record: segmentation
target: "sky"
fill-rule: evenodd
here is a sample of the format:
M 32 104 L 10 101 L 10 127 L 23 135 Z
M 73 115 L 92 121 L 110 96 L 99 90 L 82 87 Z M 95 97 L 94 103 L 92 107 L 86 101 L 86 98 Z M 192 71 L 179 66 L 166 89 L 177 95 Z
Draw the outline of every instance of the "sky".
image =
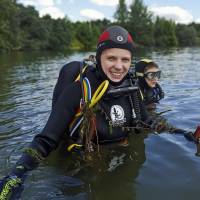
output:
M 81 21 L 101 19 L 106 18 L 113 21 L 113 16 L 117 8 L 118 0 L 17 0 L 25 6 L 31 5 L 34 6 L 41 16 L 48 14 L 54 19 L 61 18 L 66 16 L 72 21 Z M 151 12 L 156 16 L 156 15 L 170 19 L 174 20 L 176 23 L 180 23 L 187 24 L 193 22 L 200 23 L 200 0 L 143 0 L 144 5 L 146 5 Z M 129 6 L 132 2 L 132 0 L 126 0 L 127 6 Z

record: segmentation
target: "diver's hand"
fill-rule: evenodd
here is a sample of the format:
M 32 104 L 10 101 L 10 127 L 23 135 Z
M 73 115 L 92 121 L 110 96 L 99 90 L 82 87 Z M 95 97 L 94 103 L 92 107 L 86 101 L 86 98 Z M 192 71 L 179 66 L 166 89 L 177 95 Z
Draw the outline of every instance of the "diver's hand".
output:
M 194 133 L 192 132 L 177 128 L 173 127 L 172 126 L 169 130 L 169 133 L 173 134 L 182 135 L 189 141 L 195 141 Z
M 23 184 L 27 175 L 26 176 L 27 169 L 22 165 L 17 165 L 19 164 L 15 165 L 13 169 L 9 175 L 5 177 L 1 180 L 0 181 L 0 200 L 16 200 L 20 199 L 21 194 L 23 190 L 24 189 Z
M 32 147 L 28 148 L 27 148 L 25 152 L 18 161 L 9 175 L 0 180 L 0 200 L 17 200 L 19 199 L 24 187 L 23 188 L 23 183 L 27 175 L 27 172 L 37 167 L 41 159 L 43 158 L 40 153 L 38 153 L 37 149 L 31 148 Z
M 155 117 L 153 117 L 148 120 L 148 122 L 150 129 L 154 131 L 159 133 L 165 130 L 168 130 L 169 129 L 169 125 L 166 120 L 167 119 L 162 118 L 164 117 L 157 116 Z
M 11 174 L 5 177 L 1 180 L 0 181 L 0 200 L 17 200 L 19 199 L 22 192 L 23 191 L 23 187 L 24 177 L 20 177 L 14 174 Z

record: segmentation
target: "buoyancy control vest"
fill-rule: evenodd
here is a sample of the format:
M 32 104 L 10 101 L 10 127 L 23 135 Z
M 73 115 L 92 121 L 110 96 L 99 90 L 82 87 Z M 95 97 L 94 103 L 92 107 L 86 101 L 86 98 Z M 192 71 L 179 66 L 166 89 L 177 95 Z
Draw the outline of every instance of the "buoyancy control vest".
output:
M 158 83 L 157 83 L 155 87 L 153 88 L 147 88 L 149 89 L 145 88 L 143 89 L 144 93 L 143 91 L 144 97 L 144 101 L 146 105 L 154 103 L 158 103 L 160 100 L 164 98 L 164 93 L 162 89 Z
M 155 86 L 155 87 L 152 88 L 147 85 L 149 84 L 147 84 L 145 79 L 141 78 L 139 80 L 138 78 L 138 83 L 143 96 L 145 105 L 149 106 L 147 105 L 151 104 L 158 103 L 160 100 L 164 98 L 164 92 L 161 87 L 157 82 Z
M 58 79 L 53 92 L 52 104 L 52 108 L 54 107 L 56 102 L 61 94 L 65 87 L 75 81 L 78 76 L 80 73 L 80 63 L 79 61 L 74 61 L 69 63 L 68 63 L 63 66 L 60 71 Z M 85 63 L 81 63 L 81 64 L 85 66 L 85 69 L 83 66 L 83 73 L 87 68 L 87 70 L 94 67 L 91 65 L 86 65 Z
M 121 85 L 115 86 L 110 85 L 104 96 L 95 108 L 96 112 L 96 116 L 98 135 L 98 139 L 99 143 L 111 142 L 119 140 L 127 136 L 127 131 L 132 127 L 136 127 L 139 121 L 144 120 L 145 116 L 144 111 L 141 111 L 140 93 L 136 82 L 131 73 L 127 75 L 127 79 L 125 79 Z M 53 100 L 53 104 L 54 104 L 65 86 L 73 82 L 80 73 L 80 62 L 72 62 L 64 65 L 60 72 L 58 80 L 56 86 L 54 90 Z M 88 76 L 88 80 L 91 81 L 91 85 L 94 85 L 90 79 L 90 71 L 95 71 L 94 66 L 88 66 L 82 76 Z M 75 139 L 79 136 L 78 129 L 72 134 L 69 135 Z M 80 118 L 75 122 L 74 127 L 78 125 L 75 123 L 81 123 Z M 141 116 L 141 112 L 143 113 Z

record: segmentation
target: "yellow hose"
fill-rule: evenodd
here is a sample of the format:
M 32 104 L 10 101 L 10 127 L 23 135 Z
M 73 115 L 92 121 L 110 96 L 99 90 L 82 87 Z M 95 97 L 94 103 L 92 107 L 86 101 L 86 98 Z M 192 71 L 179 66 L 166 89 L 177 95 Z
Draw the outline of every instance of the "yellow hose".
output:
M 142 91 L 139 89 L 140 94 L 143 102 L 144 98 Z
M 89 105 L 89 107 L 93 107 L 102 97 L 103 95 L 106 91 L 108 87 L 109 83 L 108 79 L 107 81 L 106 79 L 105 81 L 101 83 L 101 84 L 97 89 L 92 97 L 91 102 Z
M 110 81 L 106 80 L 104 81 L 103 81 L 97 89 L 92 97 L 91 102 L 90 100 L 89 108 L 93 107 L 102 97 L 103 95 L 106 91 L 108 87 L 109 83 L 109 82 Z M 82 113 L 81 111 L 77 113 L 75 117 L 77 117 L 81 115 Z
M 88 66 L 87 64 L 86 66 L 84 66 L 81 73 L 85 73 L 84 72 Z M 80 80 L 80 73 L 75 80 L 76 81 Z
M 75 144 L 70 144 L 72 145 L 68 146 L 67 151 L 69 151 L 70 152 L 74 147 L 81 148 L 83 145 L 78 144 L 74 143 Z

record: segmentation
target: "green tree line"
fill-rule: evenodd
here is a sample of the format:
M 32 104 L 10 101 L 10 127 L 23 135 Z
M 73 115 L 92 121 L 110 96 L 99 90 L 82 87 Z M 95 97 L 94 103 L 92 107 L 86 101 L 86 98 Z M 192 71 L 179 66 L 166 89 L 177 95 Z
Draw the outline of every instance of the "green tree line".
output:
M 135 0 L 128 8 L 124 0 L 119 0 L 119 3 L 114 15 L 115 21 L 114 23 L 106 19 L 84 22 L 72 22 L 66 17 L 62 19 L 53 19 L 48 15 L 39 18 L 39 13 L 31 6 L 26 7 L 14 0 L 0 0 L 0 51 L 27 50 L 67 50 L 76 49 L 93 50 L 96 45 L 98 37 L 105 28 L 110 25 L 115 24 L 121 25 L 129 30 L 137 46 L 151 46 L 164 47 L 187 46 L 200 46 L 200 24 L 192 23 L 187 25 L 181 24 L 176 24 L 172 21 L 162 18 L 153 16 L 153 15 L 144 4 L 142 0 Z

